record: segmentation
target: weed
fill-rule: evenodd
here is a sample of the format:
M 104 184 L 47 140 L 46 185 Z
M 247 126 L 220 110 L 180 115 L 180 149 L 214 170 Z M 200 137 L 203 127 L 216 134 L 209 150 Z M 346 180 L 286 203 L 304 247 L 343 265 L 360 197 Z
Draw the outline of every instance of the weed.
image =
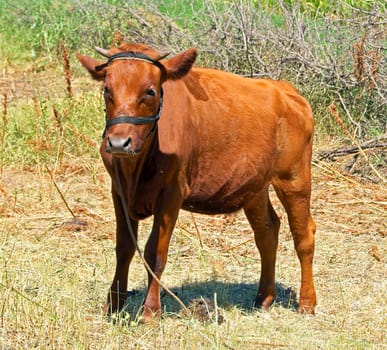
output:
M 2 108 L 3 106 L 2 115 L 2 126 L 0 138 L 1 143 L 0 148 L 0 180 L 2 177 L 4 166 L 4 158 L 5 146 L 6 132 L 8 121 L 8 97 L 6 93 L 4 91 L 3 96 L 3 101 Z
M 60 45 L 60 50 L 63 60 L 63 67 L 65 76 L 67 92 L 67 96 L 72 99 L 72 88 L 71 81 L 72 75 L 71 71 L 70 66 L 69 52 L 63 44 Z
M 364 59 L 365 55 L 364 49 L 364 45 L 366 37 L 364 34 L 360 39 L 361 40 L 353 45 L 354 68 L 354 74 L 356 78 L 358 86 L 362 85 L 364 81 L 365 69 Z

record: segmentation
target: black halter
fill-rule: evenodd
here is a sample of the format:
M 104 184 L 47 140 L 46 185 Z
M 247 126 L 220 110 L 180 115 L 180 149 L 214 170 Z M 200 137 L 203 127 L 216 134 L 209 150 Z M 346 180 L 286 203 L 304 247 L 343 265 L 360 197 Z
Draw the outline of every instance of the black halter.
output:
M 106 123 L 102 138 L 104 138 L 108 129 L 113 126 L 119 124 L 127 123 L 128 124 L 141 125 L 154 123 L 153 127 L 148 134 L 147 137 L 155 130 L 157 126 L 157 122 L 159 119 L 162 111 L 163 99 L 163 91 L 161 88 L 161 94 L 158 111 L 155 115 L 151 116 L 131 116 L 121 115 L 117 117 L 113 118 L 108 118 L 106 115 Z
M 155 123 L 147 136 L 147 137 L 155 130 L 162 111 L 163 101 L 163 91 L 161 88 L 161 93 L 158 111 L 155 115 L 149 116 L 133 116 L 121 115 L 116 117 L 110 118 L 106 117 L 106 124 L 104 132 L 102 137 L 104 138 L 108 129 L 114 125 L 125 123 L 139 125 Z M 152 64 L 158 67 L 164 75 L 165 67 L 158 61 L 153 59 L 146 55 L 140 53 L 128 52 L 121 52 L 111 56 L 106 63 L 95 67 L 95 71 L 99 71 L 110 65 L 113 61 L 120 60 L 137 60 L 147 62 Z

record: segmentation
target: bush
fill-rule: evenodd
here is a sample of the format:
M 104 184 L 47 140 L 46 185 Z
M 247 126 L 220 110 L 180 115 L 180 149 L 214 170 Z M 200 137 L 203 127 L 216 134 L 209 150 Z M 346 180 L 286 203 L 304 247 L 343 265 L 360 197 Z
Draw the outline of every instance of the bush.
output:
M 129 38 L 134 36 L 136 40 L 147 41 L 148 31 L 152 31 L 152 38 L 157 42 L 182 50 L 189 46 L 195 46 L 201 49 L 201 64 L 230 71 L 247 76 L 289 80 L 294 83 L 311 102 L 319 125 L 324 127 L 328 132 L 333 132 L 338 126 L 326 108 L 332 103 L 336 104 L 349 127 L 358 138 L 366 138 L 382 132 L 386 129 L 386 70 L 385 59 L 382 55 L 384 40 L 383 4 L 375 2 L 372 9 L 353 8 L 344 4 L 342 8 L 333 8 L 323 16 L 317 16 L 315 7 L 312 13 L 295 6 L 290 6 L 280 1 L 280 8 L 274 9 L 269 2 L 251 2 L 233 2 L 228 6 L 220 6 L 218 2 L 206 2 L 201 9 L 195 12 L 195 29 L 190 22 L 184 30 L 155 8 L 146 10 L 154 17 L 153 23 L 158 23 L 156 32 L 153 24 L 145 24 L 142 38 L 138 31 L 127 34 Z
M 34 59 L 40 55 L 54 61 L 58 56 L 58 46 L 63 45 L 73 51 L 90 51 L 93 45 L 109 47 L 120 35 L 114 37 L 114 33 L 122 33 L 129 41 L 144 42 L 162 50 L 177 52 L 195 45 L 201 52 L 198 64 L 223 69 L 247 76 L 290 80 L 311 101 L 318 124 L 330 133 L 338 127 L 326 108 L 333 102 L 351 130 L 358 138 L 365 138 L 383 132 L 386 127 L 386 66 L 382 52 L 385 48 L 384 29 L 384 5 L 382 1 L 357 1 L 357 7 L 351 7 L 351 0 L 332 5 L 326 1 L 220 1 L 160 0 L 156 1 L 86 0 L 41 0 L 34 2 L 27 0 L 6 0 L 0 6 L 0 22 L 4 29 L 1 34 L 3 43 L 1 49 L 11 59 Z

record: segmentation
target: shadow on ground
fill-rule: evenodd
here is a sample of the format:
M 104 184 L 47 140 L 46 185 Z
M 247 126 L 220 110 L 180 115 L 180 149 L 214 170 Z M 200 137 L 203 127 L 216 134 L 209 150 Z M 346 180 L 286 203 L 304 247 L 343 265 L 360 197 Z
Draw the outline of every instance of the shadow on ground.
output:
M 227 310 L 236 307 L 247 313 L 251 312 L 255 312 L 254 303 L 258 287 L 256 284 L 242 283 L 226 283 L 214 280 L 208 281 L 185 284 L 178 288 L 170 288 L 187 307 L 193 300 L 203 298 L 215 303 L 215 293 L 216 295 L 216 304 L 219 308 Z M 276 283 L 276 298 L 274 304 L 287 309 L 297 310 L 296 294 L 295 290 L 280 283 Z M 128 291 L 128 296 L 123 310 L 131 315 L 131 319 L 135 319 L 141 312 L 141 308 L 146 294 L 146 289 Z M 171 296 L 162 289 L 161 298 L 163 312 L 176 314 L 180 313 L 182 309 L 178 302 Z

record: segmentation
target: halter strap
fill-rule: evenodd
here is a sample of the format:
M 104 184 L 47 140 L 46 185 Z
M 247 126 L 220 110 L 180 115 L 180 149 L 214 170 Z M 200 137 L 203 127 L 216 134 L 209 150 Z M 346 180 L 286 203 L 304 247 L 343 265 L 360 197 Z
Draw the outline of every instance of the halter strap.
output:
M 136 53 L 131 51 L 126 51 L 128 52 L 120 52 L 109 57 L 107 62 L 101 65 L 95 67 L 95 71 L 99 71 L 105 68 L 110 65 L 113 61 L 120 60 L 135 60 L 147 62 L 152 64 L 158 67 L 163 73 L 165 72 L 165 68 L 159 61 L 152 58 L 144 54 L 140 53 Z

